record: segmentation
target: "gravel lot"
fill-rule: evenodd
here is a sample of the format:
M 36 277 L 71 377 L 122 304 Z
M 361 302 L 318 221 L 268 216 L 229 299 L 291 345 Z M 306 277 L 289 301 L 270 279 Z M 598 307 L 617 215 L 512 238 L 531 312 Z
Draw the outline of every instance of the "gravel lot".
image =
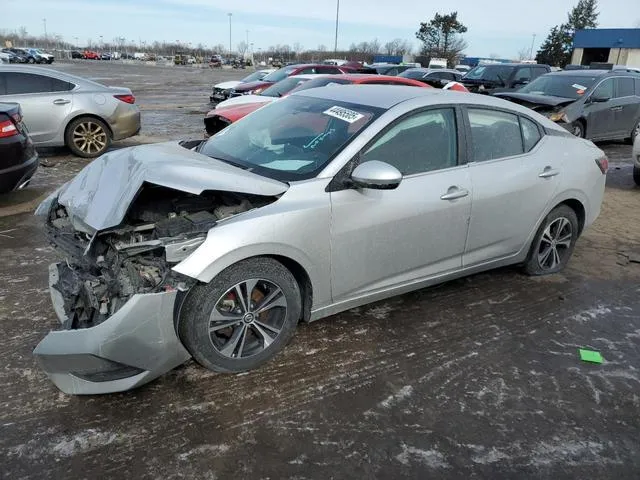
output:
M 596 224 L 581 237 L 568 269 L 561 275 L 532 279 L 513 268 L 501 269 L 398 297 L 302 326 L 285 352 L 258 371 L 232 376 L 211 373 L 190 362 L 148 385 L 129 393 L 89 397 L 66 396 L 58 391 L 38 369 L 30 352 L 47 331 L 58 327 L 47 292 L 47 266 L 55 257 L 33 215 L 6 215 L 29 199 L 19 195 L 0 198 L 0 355 L 6 360 L 0 371 L 0 478 L 148 478 L 152 479 L 301 478 L 638 478 L 640 474 L 640 288 L 640 264 L 627 261 L 628 255 L 640 251 L 640 191 L 631 180 L 630 147 L 620 144 L 603 144 L 612 164 L 602 212 Z M 116 144 L 114 148 L 165 139 L 200 138 L 211 84 L 243 76 L 246 72 L 86 62 L 53 66 L 109 84 L 131 87 L 144 114 L 141 136 Z M 30 189 L 40 194 L 66 181 L 87 163 L 60 149 L 42 154 L 49 166 L 39 170 Z M 579 346 L 599 350 L 606 360 L 601 366 L 581 363 L 576 352 Z

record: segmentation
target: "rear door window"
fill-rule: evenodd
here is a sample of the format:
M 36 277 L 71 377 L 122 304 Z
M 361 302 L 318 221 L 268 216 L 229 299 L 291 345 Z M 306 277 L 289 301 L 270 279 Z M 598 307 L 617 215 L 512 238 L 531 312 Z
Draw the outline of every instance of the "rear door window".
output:
M 634 79 L 629 77 L 622 77 L 616 79 L 617 87 L 617 92 L 616 97 L 618 98 L 634 96 Z
M 635 94 L 638 96 L 640 96 L 640 79 L 635 79 Z
M 518 116 L 500 111 L 470 108 L 468 112 L 471 134 L 471 140 L 473 160 L 479 162 L 509 157 L 524 153 L 523 137 Z
M 6 95 L 6 74 L 4 74 L 0 73 L 0 95 Z

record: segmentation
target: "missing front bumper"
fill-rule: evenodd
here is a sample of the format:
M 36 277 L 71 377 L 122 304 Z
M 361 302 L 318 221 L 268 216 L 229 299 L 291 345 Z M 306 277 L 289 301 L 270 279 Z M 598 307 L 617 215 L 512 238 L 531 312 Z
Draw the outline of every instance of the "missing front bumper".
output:
M 174 308 L 177 291 L 134 295 L 114 314 L 102 323 L 90 328 L 52 331 L 35 347 L 34 354 L 40 366 L 59 389 L 68 394 L 99 394 L 125 391 L 145 384 L 188 360 L 190 355 L 178 339 L 174 325 Z M 55 288 L 56 276 L 52 273 L 50 280 L 51 295 L 55 310 L 63 325 L 67 319 L 64 307 L 62 294 Z M 50 273 L 58 269 L 53 265 Z

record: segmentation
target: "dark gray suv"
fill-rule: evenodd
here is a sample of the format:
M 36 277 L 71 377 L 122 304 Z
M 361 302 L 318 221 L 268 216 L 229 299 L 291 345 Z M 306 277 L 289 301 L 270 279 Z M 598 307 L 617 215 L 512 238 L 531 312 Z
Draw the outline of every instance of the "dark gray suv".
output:
M 630 70 L 573 70 L 550 73 L 542 76 L 515 92 L 499 93 L 494 95 L 528 107 L 546 116 L 577 136 L 597 141 L 622 139 L 632 142 L 640 133 L 640 74 Z

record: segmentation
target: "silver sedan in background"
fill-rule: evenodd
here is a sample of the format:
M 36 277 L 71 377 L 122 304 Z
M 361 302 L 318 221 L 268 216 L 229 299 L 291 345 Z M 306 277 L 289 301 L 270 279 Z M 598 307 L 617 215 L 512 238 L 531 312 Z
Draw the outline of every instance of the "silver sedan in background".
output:
M 76 155 L 89 158 L 99 156 L 107 150 L 112 140 L 119 140 L 136 135 L 140 129 L 140 113 L 130 88 L 108 87 L 92 81 L 46 68 L 14 65 L 3 65 L 0 71 L 0 102 L 15 102 L 21 105 L 25 122 L 35 145 L 45 147 L 66 146 Z
M 487 96 L 401 86 L 346 86 L 305 90 L 256 111 L 204 141 L 149 145 L 110 152 L 92 163 L 39 207 L 49 237 L 67 259 L 50 267 L 50 292 L 62 329 L 48 334 L 34 351 L 40 364 L 60 390 L 78 394 L 123 391 L 145 383 L 191 358 L 217 372 L 238 372 L 256 368 L 277 354 L 292 337 L 298 322 L 315 320 L 368 303 L 469 274 L 509 264 L 520 264 L 529 275 L 553 274 L 565 268 L 580 235 L 598 216 L 603 198 L 608 161 L 600 149 L 527 108 Z

